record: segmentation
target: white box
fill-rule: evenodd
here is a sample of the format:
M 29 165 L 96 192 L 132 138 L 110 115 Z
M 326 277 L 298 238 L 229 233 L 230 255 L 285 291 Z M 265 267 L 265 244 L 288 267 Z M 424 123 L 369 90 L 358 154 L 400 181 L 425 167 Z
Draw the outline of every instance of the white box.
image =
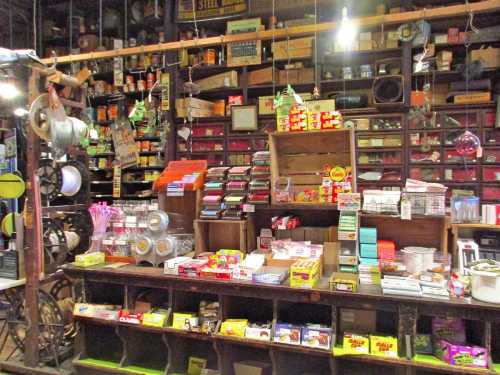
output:
M 179 257 L 177 257 L 167 260 L 164 264 L 164 274 L 174 275 L 178 275 L 178 267 L 179 265 L 188 261 L 192 260 L 192 258 L 183 256 Z

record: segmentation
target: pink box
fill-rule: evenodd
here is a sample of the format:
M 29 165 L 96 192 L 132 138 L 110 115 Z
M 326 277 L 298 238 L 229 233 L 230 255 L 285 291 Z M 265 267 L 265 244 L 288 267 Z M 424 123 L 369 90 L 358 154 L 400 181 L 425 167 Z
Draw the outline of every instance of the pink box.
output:
M 488 368 L 489 356 L 486 348 L 484 348 L 477 346 L 470 346 L 458 344 L 453 344 L 445 340 L 439 340 L 437 347 L 435 349 L 436 355 L 444 361 L 452 365 L 479 368 Z

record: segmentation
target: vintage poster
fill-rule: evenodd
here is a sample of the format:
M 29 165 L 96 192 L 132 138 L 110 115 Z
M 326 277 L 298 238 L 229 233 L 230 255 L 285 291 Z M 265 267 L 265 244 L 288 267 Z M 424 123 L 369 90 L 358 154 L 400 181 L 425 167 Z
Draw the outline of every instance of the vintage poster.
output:
M 116 157 L 116 158 L 120 163 L 122 169 L 137 166 L 138 158 L 138 149 L 135 142 L 132 129 L 129 123 L 125 121 L 118 121 L 112 125 L 112 135 Z

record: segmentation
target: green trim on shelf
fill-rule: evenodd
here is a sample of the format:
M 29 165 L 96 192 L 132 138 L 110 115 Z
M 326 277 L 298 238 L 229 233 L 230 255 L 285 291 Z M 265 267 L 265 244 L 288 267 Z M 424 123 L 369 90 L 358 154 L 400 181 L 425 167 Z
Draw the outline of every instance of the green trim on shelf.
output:
M 493 371 L 497 373 L 500 373 L 500 363 L 493 363 L 492 366 Z
M 385 359 L 392 359 L 396 360 L 399 359 L 403 359 L 405 358 L 396 357 L 392 357 L 380 355 L 372 354 L 359 353 L 355 353 L 350 351 L 346 351 L 342 346 L 333 346 L 333 356 L 335 357 L 350 356 L 357 356 L 359 355 Z
M 438 358 L 433 355 L 429 354 L 416 354 L 413 359 L 414 362 L 420 363 L 424 363 L 433 365 L 438 366 L 442 366 L 448 368 L 457 368 L 470 369 L 475 371 L 473 372 L 479 371 L 483 371 L 486 373 L 490 371 L 487 369 L 478 368 L 474 368 L 462 366 L 451 365 Z M 500 369 L 500 365 L 497 365 L 499 368 Z
M 109 369 L 122 371 L 128 373 L 134 374 L 149 375 L 160 375 L 164 374 L 164 371 L 151 369 L 138 366 L 134 366 L 120 367 L 119 363 L 114 362 L 100 359 L 86 358 L 88 359 L 78 360 L 74 362 L 77 364 L 95 366 L 104 368 Z

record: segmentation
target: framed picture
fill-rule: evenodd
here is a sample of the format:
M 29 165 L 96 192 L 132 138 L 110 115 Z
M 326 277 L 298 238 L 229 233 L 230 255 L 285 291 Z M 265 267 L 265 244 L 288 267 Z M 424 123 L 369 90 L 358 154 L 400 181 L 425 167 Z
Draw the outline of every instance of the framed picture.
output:
M 256 105 L 235 105 L 231 106 L 232 120 L 232 131 L 256 131 L 258 128 L 258 110 Z

